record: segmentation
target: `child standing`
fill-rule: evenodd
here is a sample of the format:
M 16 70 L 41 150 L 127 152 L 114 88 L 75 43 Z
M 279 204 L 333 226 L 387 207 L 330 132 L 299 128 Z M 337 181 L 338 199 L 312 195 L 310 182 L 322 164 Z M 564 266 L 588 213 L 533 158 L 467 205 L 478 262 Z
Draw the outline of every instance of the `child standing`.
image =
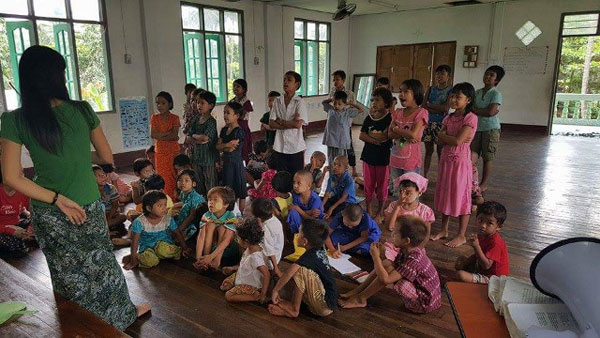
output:
M 372 243 L 370 252 L 374 263 L 374 269 L 363 283 L 351 291 L 340 296 L 346 299 L 339 302 L 343 308 L 353 308 L 366 307 L 368 299 L 386 286 L 391 285 L 404 302 L 405 308 L 414 313 L 428 313 L 441 308 L 441 293 L 439 277 L 435 267 L 427 256 L 425 250 L 421 245 L 426 239 L 428 231 L 425 223 L 420 217 L 411 215 L 400 218 L 400 226 L 395 228 L 392 234 L 393 242 L 400 252 L 393 262 L 387 259 L 382 258 L 383 248 L 382 243 Z
M 428 124 L 424 131 L 422 140 L 425 145 L 426 152 L 424 162 L 424 177 L 427 177 L 429 170 L 433 153 L 434 146 L 437 142 L 437 135 L 442 127 L 442 121 L 448 111 L 448 94 L 451 89 L 448 83 L 451 75 L 451 67 L 444 64 L 437 67 L 435 71 L 436 86 L 430 86 L 426 93 L 423 108 L 428 109 Z M 438 143 L 437 148 L 438 162 L 441 155 L 441 147 Z
M 370 256 L 369 252 L 371 244 L 380 240 L 381 236 L 381 231 L 375 221 L 357 204 L 350 204 L 342 212 L 335 216 L 329 227 L 329 236 L 325 243 L 327 248 L 334 258 L 342 257 L 342 253 L 357 254 L 363 256 Z
M 507 248 L 504 240 L 498 232 L 503 228 L 503 224 L 506 218 L 506 209 L 502 204 L 491 201 L 486 201 L 477 209 L 477 221 L 479 228 L 479 234 L 473 234 L 469 239 L 469 243 L 473 248 L 476 253 L 463 261 L 457 260 L 456 266 L 458 279 L 463 282 L 471 283 L 488 284 L 491 276 L 498 276 L 509 275 L 509 260 Z
M 114 165 L 110 164 L 103 164 L 99 166 L 102 168 L 111 184 L 116 187 L 119 194 L 119 203 L 124 203 L 124 204 L 128 203 L 132 201 L 132 187 L 124 182 L 115 171 Z
M 479 186 L 482 193 L 487 190 L 489 176 L 491 172 L 492 167 L 491 163 L 495 158 L 500 136 L 500 122 L 498 118 L 499 109 L 502 104 L 502 96 L 496 87 L 502 79 L 505 73 L 504 69 L 496 65 L 492 65 L 486 70 L 483 77 L 484 87 L 476 91 L 474 100 L 473 113 L 477 115 L 478 119 L 477 131 L 471 144 L 473 168 L 477 169 L 477 162 L 480 157 L 484 159 L 483 172 L 481 182 Z M 474 181 L 478 181 L 478 177 L 474 177 Z
M 247 197 L 246 182 L 244 175 L 245 171 L 242 156 L 242 150 L 244 139 L 244 132 L 240 127 L 238 122 L 243 113 L 243 108 L 239 103 L 230 101 L 224 108 L 224 118 L 226 126 L 221 129 L 216 147 L 218 150 L 223 152 L 223 184 L 232 188 L 238 201 L 238 206 L 241 213 L 245 208 L 245 198 Z
M 173 101 L 172 96 L 168 93 L 163 91 L 158 93 L 155 100 L 158 113 L 151 116 L 151 136 L 155 141 L 155 165 L 157 173 L 161 175 L 165 181 L 165 193 L 173 199 L 175 198 L 175 174 L 172 166 L 174 157 L 180 153 L 179 137 L 178 132 L 181 124 L 178 116 L 170 112 L 173 107 Z
M 305 166 L 304 170 L 311 172 L 313 179 L 313 190 L 318 193 L 319 193 L 322 186 L 323 181 L 325 177 L 325 173 L 328 171 L 328 167 L 323 168 L 326 160 L 325 154 L 320 151 L 315 151 L 311 156 L 310 163 Z
M 0 169 L 0 256 L 23 256 L 26 252 L 26 246 L 25 241 L 34 240 L 33 230 L 30 226 L 30 198 L 2 183 L 2 173 Z
M 186 137 L 194 144 L 192 150 L 191 158 L 193 167 L 198 176 L 198 190 L 200 194 L 205 195 L 213 187 L 217 185 L 217 175 L 215 165 L 219 158 L 219 154 L 216 148 L 216 144 L 218 139 L 217 130 L 217 124 L 216 120 L 211 114 L 216 102 L 216 96 L 211 92 L 207 91 L 201 90 L 195 90 L 193 94 L 194 98 L 193 104 L 198 115 L 191 121 L 189 130 Z
M 392 114 L 392 123 L 388 132 L 389 139 L 393 139 L 390 164 L 390 175 L 392 181 L 406 172 L 420 172 L 421 160 L 421 142 L 423 131 L 428 122 L 428 114 L 426 109 L 420 107 L 424 99 L 423 87 L 420 81 L 415 79 L 404 80 L 400 87 L 400 93 L 399 97 L 402 107 Z
M 176 203 L 173 207 L 179 210 L 173 217 L 178 227 L 177 232 L 177 238 L 180 239 L 180 244 L 186 256 L 187 254 L 187 246 L 184 241 L 190 238 L 197 232 L 197 224 L 193 223 L 196 218 L 196 210 L 201 204 L 206 203 L 206 199 L 195 190 L 198 181 L 196 173 L 190 169 L 185 169 L 178 174 L 177 181 L 177 185 L 180 192 L 179 198 L 180 202 Z
M 186 101 L 183 105 L 183 132 L 185 136 L 189 131 L 190 125 L 192 121 L 196 116 L 197 112 L 194 107 L 194 97 L 193 92 L 197 89 L 196 85 L 192 83 L 189 83 L 185 85 L 184 89 L 186 97 Z M 193 142 L 186 137 L 183 144 L 183 151 L 187 156 L 191 156 L 193 146 Z
M 471 211 L 472 166 L 470 155 L 470 144 L 473 139 L 477 126 L 477 116 L 471 112 L 473 105 L 475 92 L 473 86 L 468 83 L 461 83 L 454 86 L 450 93 L 450 107 L 456 110 L 444 119 L 442 129 L 438 135 L 438 142 L 444 144 L 440 161 L 438 167 L 438 175 L 434 203 L 435 210 L 442 212 L 442 231 L 430 239 L 437 240 L 449 237 L 448 226 L 450 216 L 459 218 L 459 234 L 444 245 L 451 247 L 458 247 L 466 242 L 465 235 Z
M 323 201 L 325 213 L 325 218 L 328 219 L 336 215 L 348 205 L 357 203 L 355 188 L 355 183 L 348 171 L 348 160 L 346 156 L 339 156 L 334 159 L 332 171 L 327 184 L 327 189 Z
M 278 218 L 272 216 L 274 208 L 272 203 L 269 199 L 263 198 L 258 198 L 251 203 L 251 211 L 253 216 L 259 219 L 264 231 L 264 237 L 260 245 L 263 249 L 264 254 L 268 259 L 267 264 L 269 269 L 273 270 L 273 274 L 279 278 L 282 276 L 282 272 L 278 269 L 278 264 L 281 259 L 285 241 L 283 229 L 282 225 Z
M 322 143 L 327 146 L 327 154 L 330 167 L 335 157 L 340 156 L 347 156 L 352 142 L 350 133 L 352 118 L 363 112 L 362 107 L 353 102 L 347 101 L 347 94 L 343 91 L 336 91 L 333 98 L 322 101 L 324 111 L 327 113 L 327 120 Z M 346 106 L 347 102 L 351 107 Z M 333 100 L 333 106 L 331 103 Z
M 285 171 L 279 171 L 274 175 L 272 182 L 273 189 L 276 191 L 277 195 L 274 199 L 276 208 L 274 211 L 275 215 L 282 221 L 286 221 L 288 216 L 288 210 L 289 206 L 293 204 L 293 198 L 291 193 L 293 189 L 293 178 L 291 174 Z
M 392 120 L 391 115 L 388 111 L 392 103 L 392 95 L 390 91 L 384 88 L 377 88 L 373 93 L 371 100 L 371 107 L 369 115 L 366 117 L 361 128 L 360 140 L 365 142 L 361 157 L 363 164 L 364 187 L 367 211 L 371 215 L 373 215 L 371 202 L 375 196 L 378 202 L 378 209 L 375 218 L 380 220 L 383 215 L 384 206 L 388 196 L 388 185 L 390 153 L 391 142 L 388 138 L 388 129 Z
M 338 70 L 332 73 L 333 85 L 329 94 L 329 99 L 334 101 L 335 97 L 335 93 L 339 91 L 343 91 L 346 95 L 348 104 L 355 105 L 356 103 L 356 99 L 354 93 L 350 90 L 345 87 L 346 73 L 342 70 Z M 356 159 L 353 146 L 352 139 L 352 118 L 350 118 L 347 127 L 348 132 L 348 136 L 350 140 L 350 147 L 344 155 L 347 155 L 350 165 L 352 169 L 352 175 L 353 177 L 357 176 L 356 167 Z M 334 157 L 343 154 L 337 154 L 333 156 L 332 155 L 331 159 L 335 158 Z M 332 161 L 330 159 L 329 164 L 331 167 Z M 359 105 L 354 107 L 360 107 Z M 329 157 L 329 151 L 328 154 Z
M 264 236 L 264 232 L 256 218 L 246 218 L 237 227 L 236 231 L 238 244 L 245 249 L 242 257 L 236 272 L 231 275 L 222 282 L 220 289 L 226 292 L 225 297 L 228 302 L 244 302 L 259 301 L 261 304 L 265 302 L 270 279 L 270 274 L 266 264 L 265 254 L 260 244 Z
M 272 129 L 276 130 L 276 134 L 273 149 L 274 151 L 272 160 L 275 164 L 276 171 L 287 171 L 292 175 L 303 168 L 304 164 L 304 152 L 306 149 L 306 145 L 303 134 L 302 126 L 307 125 L 308 120 L 306 104 L 301 97 L 297 96 L 296 92 L 300 87 L 302 80 L 301 76 L 297 73 L 293 71 L 288 71 L 284 76 L 283 83 L 284 95 L 276 99 L 271 110 L 269 124 Z
M 249 160 L 249 155 L 252 151 L 252 141 L 251 132 L 249 128 L 249 114 L 253 111 L 253 107 L 251 101 L 247 97 L 248 85 L 245 79 L 236 79 L 233 83 L 233 92 L 235 96 L 230 102 L 235 102 L 240 104 L 243 110 L 238 122 L 243 132 L 244 139 L 243 140 L 243 144 L 241 145 L 242 157 L 247 164 Z
M 267 107 L 270 109 L 262 117 L 260 120 L 261 126 L 261 131 L 265 131 L 265 140 L 270 150 L 274 144 L 276 131 L 272 128 L 271 128 L 269 124 L 269 120 L 270 112 L 273 106 L 274 101 L 282 95 L 276 91 L 272 91 L 268 93 L 267 102 Z
M 390 81 L 388 77 L 381 77 L 377 79 L 375 89 L 384 88 L 390 91 L 391 93 L 390 82 Z
M 199 226 L 199 233 L 196 246 L 196 261 L 194 264 L 194 268 L 206 270 L 210 267 L 215 269 L 219 267 L 225 252 L 232 242 L 236 229 L 237 219 L 233 211 L 235 204 L 235 193 L 230 187 L 214 187 L 208 193 L 208 210 L 202 217 Z M 217 239 L 215 248 L 213 248 L 213 244 L 215 235 Z
M 170 258 L 178 260 L 181 255 L 181 248 L 175 245 L 171 233 L 177 229 L 177 225 L 174 220 L 167 213 L 167 199 L 165 193 L 155 190 L 147 192 L 144 196 L 142 201 L 143 209 L 143 215 L 135 219 L 131 227 L 132 237 L 131 254 L 123 258 L 124 269 L 129 270 L 134 268 L 138 265 L 143 268 L 149 268 L 158 265 L 161 259 L 166 259 Z
M 330 315 L 337 306 L 337 288 L 329 264 L 326 251 L 324 250 L 323 245 L 328 235 L 328 227 L 325 222 L 312 219 L 305 219 L 302 224 L 298 238 L 300 245 L 307 250 L 285 273 L 279 280 L 272 291 L 272 303 L 267 308 L 272 315 L 290 317 L 294 318 L 298 316 L 302 301 L 306 303 L 313 314 L 324 317 Z M 292 278 L 295 284 L 292 301 L 282 300 L 279 294 L 281 290 Z

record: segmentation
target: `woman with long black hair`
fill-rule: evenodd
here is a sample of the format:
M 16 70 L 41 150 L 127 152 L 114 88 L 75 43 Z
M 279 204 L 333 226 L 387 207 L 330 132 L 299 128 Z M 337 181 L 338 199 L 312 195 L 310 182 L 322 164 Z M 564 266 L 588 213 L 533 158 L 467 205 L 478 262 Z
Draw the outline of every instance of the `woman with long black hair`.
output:
M 2 147 L 2 166 L 3 182 L 32 199 L 32 221 L 37 240 L 46 257 L 55 291 L 85 308 L 121 330 L 133 323 L 136 318 L 150 309 L 146 303 L 137 307 L 130 300 L 125 279 L 113 253 L 105 216 L 102 210 L 98 188 L 91 167 L 93 163 L 101 164 L 114 162 L 112 152 L 95 113 L 87 102 L 70 100 L 65 83 L 65 61 L 59 53 L 50 48 L 36 45 L 29 48 L 22 55 L 19 66 L 20 91 L 22 107 L 12 112 L 2 114 L 0 134 Z M 22 145 L 28 149 L 33 161 L 36 177 L 33 182 L 22 175 L 21 156 Z M 95 151 L 90 151 L 90 143 L 94 146 Z

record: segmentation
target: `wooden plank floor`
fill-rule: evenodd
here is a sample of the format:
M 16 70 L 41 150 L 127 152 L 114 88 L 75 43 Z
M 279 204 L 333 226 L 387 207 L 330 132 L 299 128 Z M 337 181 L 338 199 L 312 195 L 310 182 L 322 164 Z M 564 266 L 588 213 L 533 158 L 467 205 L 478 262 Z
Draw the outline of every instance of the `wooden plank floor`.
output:
M 347 336 L 458 337 L 458 331 L 447 297 L 443 297 L 443 307 L 437 312 L 427 315 L 414 315 L 407 312 L 388 289 L 372 298 L 365 309 L 337 311 L 328 318 L 316 318 L 304 309 L 298 320 L 271 317 L 263 306 L 256 304 L 228 304 L 218 288 L 223 277 L 219 273 L 201 274 L 194 271 L 189 262 L 164 262 L 154 269 L 125 272 L 133 302 L 149 301 L 153 307 L 151 315 L 135 322 L 125 333 L 135 337 L 239 336 L 244 335 L 269 336 Z M 542 248 L 561 239 L 578 236 L 600 237 L 600 215 L 592 208 L 600 204 L 600 186 L 598 182 L 600 143 L 599 139 L 558 136 L 549 137 L 512 132 L 503 132 L 499 153 L 486 197 L 503 203 L 508 208 L 508 218 L 501 233 L 507 241 L 510 258 L 511 274 L 527 280 L 530 261 Z M 451 276 L 455 259 L 460 255 L 469 255 L 472 251 L 467 245 L 457 249 L 450 249 L 438 243 L 429 243 L 427 250 L 444 281 Z M 42 251 L 36 250 L 26 257 L 8 262 L 45 287 L 51 288 L 48 270 Z M 437 162 L 434 157 L 429 188 L 422 198 L 422 202 L 432 206 L 435 187 Z M 308 136 L 307 159 L 314 150 L 325 150 L 321 143 L 322 134 Z M 354 141 L 358 155 L 363 143 L 358 140 L 358 130 L 355 126 Z M 354 285 L 338 278 L 339 289 L 345 290 Z M 129 252 L 127 248 L 114 251 L 118 259 Z M 440 227 L 440 214 L 436 213 L 437 220 L 433 227 L 436 232 Z M 453 220 L 449 229 L 456 231 L 457 223 Z M 474 231 L 474 219 L 468 231 Z

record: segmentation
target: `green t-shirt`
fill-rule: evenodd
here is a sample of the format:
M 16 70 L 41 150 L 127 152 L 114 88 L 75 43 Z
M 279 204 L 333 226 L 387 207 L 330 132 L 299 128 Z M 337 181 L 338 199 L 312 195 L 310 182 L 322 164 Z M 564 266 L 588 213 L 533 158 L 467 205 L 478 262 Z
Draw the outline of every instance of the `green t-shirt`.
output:
M 30 133 L 22 123 L 18 122 L 17 115 L 19 110 L 2 114 L 0 120 L 0 137 L 25 146 L 28 150 L 32 159 L 36 175 L 32 181 L 47 189 L 58 192 L 82 206 L 87 205 L 99 199 L 100 195 L 92 169 L 90 142 L 90 131 L 99 126 L 100 122 L 96 114 L 87 102 L 73 101 L 69 102 L 65 101 L 53 109 L 63 136 L 63 144 L 57 155 L 47 152 Z M 32 200 L 32 205 L 43 207 L 52 206 L 40 201 Z

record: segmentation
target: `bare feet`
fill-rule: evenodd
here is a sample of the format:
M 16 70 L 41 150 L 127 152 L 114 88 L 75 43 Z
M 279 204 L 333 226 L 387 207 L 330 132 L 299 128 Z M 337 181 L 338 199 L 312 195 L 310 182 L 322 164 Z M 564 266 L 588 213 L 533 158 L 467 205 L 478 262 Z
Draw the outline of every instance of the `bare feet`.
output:
M 445 243 L 445 245 L 452 248 L 456 248 L 466 243 L 466 239 L 465 236 L 461 236 L 459 235 L 450 240 L 449 242 Z
M 342 294 L 339 294 L 339 297 L 343 299 L 348 299 L 355 295 L 356 293 L 353 291 L 356 289 L 354 289 L 350 291 Z
M 355 296 L 345 300 L 339 300 L 339 303 L 342 308 L 346 309 L 359 308 L 363 308 L 367 306 L 367 304 L 366 300 L 362 300 L 358 298 L 360 297 Z
M 430 237 L 430 238 L 432 241 L 436 241 L 442 239 L 447 239 L 449 234 L 448 231 L 443 231 L 438 233 L 437 234 Z
M 151 306 L 147 303 L 142 303 L 144 304 L 137 305 L 136 308 L 137 312 L 137 316 L 138 318 L 151 311 Z
M 268 306 L 268 310 L 271 315 L 279 316 L 283 316 L 287 317 L 287 315 L 285 311 L 280 307 L 276 304 L 271 304 L 269 305 Z

